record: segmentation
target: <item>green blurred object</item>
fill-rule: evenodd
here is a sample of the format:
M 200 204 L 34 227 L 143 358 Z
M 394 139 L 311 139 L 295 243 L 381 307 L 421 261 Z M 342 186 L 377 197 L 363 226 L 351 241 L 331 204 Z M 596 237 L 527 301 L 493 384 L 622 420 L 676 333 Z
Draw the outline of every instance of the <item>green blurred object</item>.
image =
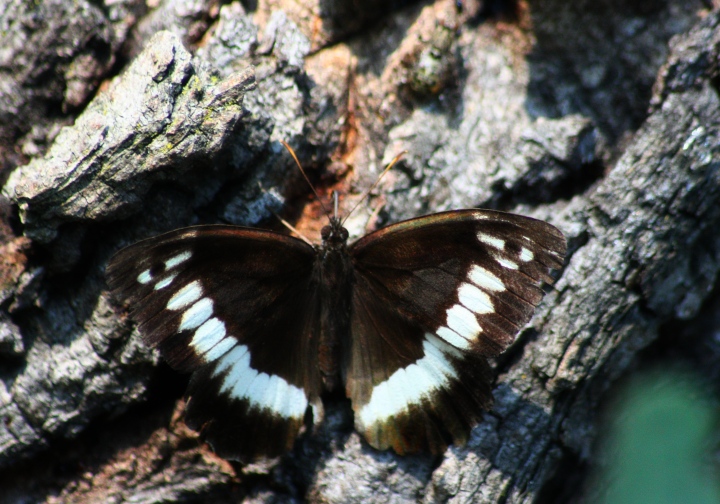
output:
M 713 445 L 718 438 L 712 434 L 717 425 L 714 412 L 707 395 L 702 393 L 701 387 L 686 374 L 666 371 L 647 373 L 634 380 L 622 390 L 615 405 L 611 410 L 603 448 L 606 462 L 605 471 L 596 481 L 600 485 L 594 493 L 601 496 L 600 501 L 607 504 L 666 504 L 715 504 L 720 503 L 720 494 L 718 482 L 718 468 L 713 465 L 710 454 L 718 447 Z

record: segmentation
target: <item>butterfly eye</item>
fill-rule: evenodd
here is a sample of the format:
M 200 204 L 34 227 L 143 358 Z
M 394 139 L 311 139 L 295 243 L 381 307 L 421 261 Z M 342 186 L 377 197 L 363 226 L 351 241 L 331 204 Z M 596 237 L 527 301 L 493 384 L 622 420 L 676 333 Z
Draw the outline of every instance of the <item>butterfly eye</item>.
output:
M 322 228 L 321 233 L 321 237 L 323 241 L 327 240 L 330 236 L 332 232 L 332 227 L 328 225 L 327 225 Z

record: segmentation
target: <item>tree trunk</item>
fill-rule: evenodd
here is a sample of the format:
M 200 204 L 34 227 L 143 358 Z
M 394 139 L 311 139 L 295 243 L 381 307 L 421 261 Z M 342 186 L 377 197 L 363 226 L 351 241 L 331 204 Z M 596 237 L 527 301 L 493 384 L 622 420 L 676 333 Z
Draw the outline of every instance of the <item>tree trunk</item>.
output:
M 595 465 L 599 412 L 611 385 L 649 359 L 675 353 L 710 377 L 720 377 L 720 345 L 713 341 L 712 293 L 720 263 L 720 103 L 718 92 L 720 12 L 700 0 L 569 2 L 394 1 L 266 0 L 238 3 L 160 1 L 153 10 L 137 0 L 105 4 L 49 0 L 36 4 L 12 0 L 0 18 L 0 133 L 3 186 L 0 357 L 0 502 L 48 502 L 302 500 L 337 502 L 561 502 L 582 498 L 587 468 Z M 326 220 L 280 142 L 292 144 L 321 195 L 340 188 L 345 216 L 387 162 L 405 149 L 408 153 L 346 222 L 352 236 L 404 218 L 452 208 L 485 207 L 508 210 L 546 220 L 562 230 L 570 243 L 566 266 L 531 321 L 508 351 L 495 361 L 495 404 L 464 447 L 451 447 L 441 458 L 373 451 L 353 429 L 349 404 L 330 400 L 323 425 L 277 461 L 244 466 L 219 459 L 182 421 L 184 376 L 174 373 L 148 348 L 108 295 L 103 272 L 109 257 L 123 245 L 184 225 L 220 222 L 274 228 L 278 212 L 313 240 Z

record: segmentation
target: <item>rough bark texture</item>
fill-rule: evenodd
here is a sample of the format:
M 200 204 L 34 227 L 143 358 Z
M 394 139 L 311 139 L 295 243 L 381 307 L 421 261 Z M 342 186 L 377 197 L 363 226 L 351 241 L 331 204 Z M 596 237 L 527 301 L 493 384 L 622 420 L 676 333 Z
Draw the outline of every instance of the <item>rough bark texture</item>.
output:
M 354 1 L 276 0 L 236 3 L 161 0 L 153 10 L 134 2 L 96 3 L 10 0 L 0 21 L 0 149 L 4 198 L 0 222 L 0 502 L 240 501 L 310 500 L 330 502 L 574 502 L 582 499 L 585 468 L 594 465 L 598 415 L 607 388 L 649 358 L 681 358 L 717 382 L 720 373 L 715 286 L 720 263 L 720 10 L 702 0 L 539 2 L 374 2 L 364 10 Z M 311 237 L 326 222 L 278 141 L 293 144 L 322 194 L 342 188 L 347 211 L 386 162 L 404 149 L 409 153 L 347 223 L 355 237 L 371 226 L 448 208 L 490 206 L 544 218 L 564 231 L 571 245 L 567 264 L 556 285 L 511 349 L 497 360 L 496 404 L 464 447 L 451 447 L 443 457 L 401 457 L 369 448 L 352 429 L 351 411 L 345 402 L 330 403 L 325 424 L 278 461 L 244 467 L 218 459 L 182 422 L 182 394 L 186 380 L 160 364 L 108 297 L 103 274 L 108 257 L 125 244 L 178 226 L 214 222 L 274 226 L 272 212 L 280 212 Z

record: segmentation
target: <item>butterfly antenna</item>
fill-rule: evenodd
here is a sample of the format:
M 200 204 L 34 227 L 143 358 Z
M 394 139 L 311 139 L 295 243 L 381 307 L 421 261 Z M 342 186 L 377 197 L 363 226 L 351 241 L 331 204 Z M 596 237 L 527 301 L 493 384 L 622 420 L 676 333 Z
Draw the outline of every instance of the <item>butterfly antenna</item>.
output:
M 349 217 L 357 208 L 368 196 L 375 188 L 379 183 L 383 177 L 408 151 L 402 151 L 389 163 L 378 177 L 371 187 L 364 192 L 355 205 L 346 216 L 344 220 L 343 218 L 342 225 Z
M 314 246 L 313 243 L 298 230 L 276 212 L 270 208 L 267 208 L 284 226 L 309 245 Z M 258 182 L 258 186 L 261 191 L 265 194 L 270 195 L 269 191 L 264 188 L 260 182 Z
M 325 206 L 322 200 L 311 182 L 298 159 L 293 149 L 289 146 L 290 145 L 281 139 L 280 142 L 288 151 L 293 158 L 301 173 L 319 202 L 323 211 L 329 219 L 330 215 Z
M 307 238 L 298 230 L 287 221 L 274 212 L 272 212 L 279 220 L 285 226 L 303 241 L 309 245 L 314 246 L 312 242 Z

